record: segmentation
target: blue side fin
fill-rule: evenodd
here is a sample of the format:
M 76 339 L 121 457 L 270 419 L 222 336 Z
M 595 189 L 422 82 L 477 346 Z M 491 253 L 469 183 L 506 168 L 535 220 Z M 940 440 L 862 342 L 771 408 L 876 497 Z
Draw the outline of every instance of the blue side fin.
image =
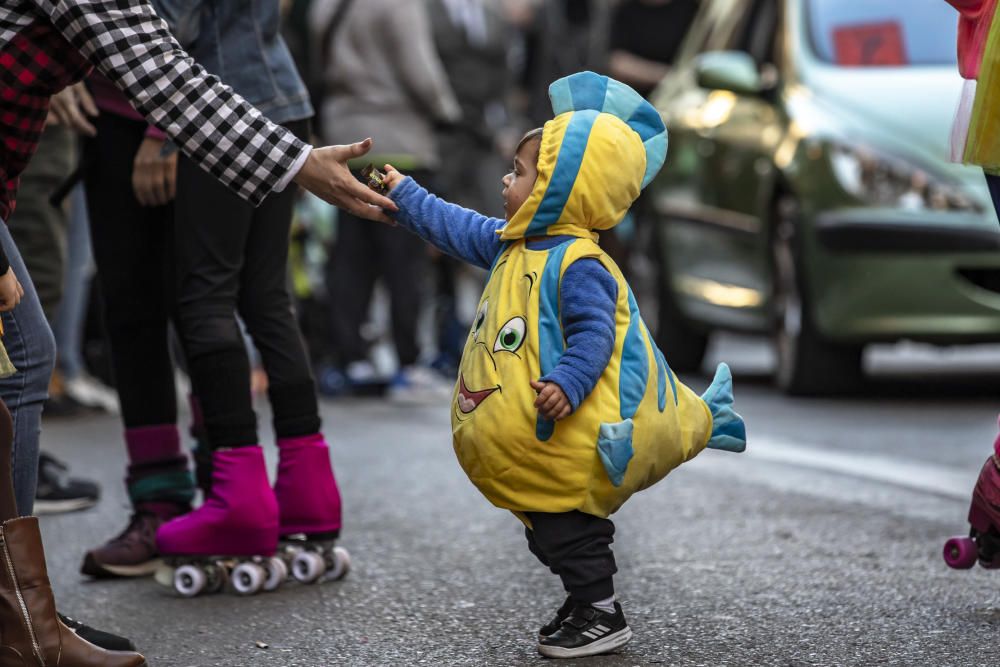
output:
M 713 431 L 706 447 L 734 452 L 743 452 L 746 448 L 746 429 L 744 420 L 733 408 L 734 397 L 732 383 L 732 374 L 727 364 L 721 363 L 718 367 L 714 378 L 708 390 L 703 394 L 702 398 L 709 408 L 713 418 Z
M 611 483 L 616 487 L 622 484 L 629 463 L 634 453 L 632 444 L 633 424 L 631 418 L 617 423 L 602 423 L 599 430 L 598 443 L 598 453 Z

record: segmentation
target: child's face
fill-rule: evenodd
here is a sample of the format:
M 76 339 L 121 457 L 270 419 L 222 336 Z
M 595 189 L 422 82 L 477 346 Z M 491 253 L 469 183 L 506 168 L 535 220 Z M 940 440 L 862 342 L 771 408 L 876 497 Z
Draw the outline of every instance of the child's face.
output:
M 514 159 L 513 170 L 502 178 L 504 206 L 506 220 L 510 220 L 523 204 L 530 194 L 532 190 L 537 177 L 537 163 L 541 138 L 533 137 L 522 144 L 517 151 Z

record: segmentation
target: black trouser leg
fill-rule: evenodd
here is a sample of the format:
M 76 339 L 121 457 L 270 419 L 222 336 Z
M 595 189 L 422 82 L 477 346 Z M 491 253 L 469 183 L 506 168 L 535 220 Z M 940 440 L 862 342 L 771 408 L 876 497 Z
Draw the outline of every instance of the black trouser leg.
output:
M 378 248 L 378 255 L 382 276 L 390 295 L 393 339 L 400 367 L 410 366 L 417 362 L 420 352 L 417 330 L 429 265 L 425 242 L 414 234 L 407 233 L 399 234 L 398 230 L 378 224 L 374 231 Z M 411 176 L 426 187 L 433 187 L 434 173 L 424 170 L 413 170 Z
M 338 225 L 338 237 L 328 265 L 327 282 L 331 305 L 333 344 L 342 365 L 367 358 L 367 344 L 359 332 L 368 314 L 373 289 L 377 278 L 381 277 L 390 296 L 393 339 L 400 366 L 412 365 L 419 357 L 417 330 L 427 262 L 423 241 L 414 235 L 383 225 L 360 219 L 341 210 Z M 428 172 L 414 171 L 412 177 L 426 184 Z
M 313 384 L 302 337 L 296 325 L 286 281 L 288 242 L 295 188 L 271 195 L 256 210 L 187 159 L 179 160 L 176 212 L 178 327 L 203 415 L 204 428 L 212 449 L 256 444 L 259 440 L 251 400 L 249 362 L 236 315 L 239 310 L 259 351 L 273 387 L 271 394 L 280 436 L 309 434 L 319 431 L 319 420 Z M 304 122 L 289 125 L 296 134 L 304 134 L 307 128 Z
M 252 409 L 250 387 L 250 369 L 244 342 L 236 317 L 236 309 L 247 234 L 253 218 L 253 207 L 230 192 L 183 155 L 178 161 L 175 230 L 177 309 L 177 329 L 184 351 L 195 395 L 199 397 L 208 444 L 213 449 L 257 444 L 256 418 Z
M 414 235 L 380 224 L 375 230 L 383 279 L 389 292 L 393 340 L 400 367 L 410 366 L 417 362 L 420 352 L 417 331 L 428 261 L 424 241 Z
M 992 175 L 987 173 L 985 176 L 989 189 L 995 210 L 1000 217 L 1000 176 Z
M 268 391 L 274 417 L 274 430 L 278 438 L 298 437 L 319 432 L 321 424 L 314 382 L 304 340 L 296 319 L 287 280 L 287 266 L 295 193 L 295 186 L 270 197 L 254 212 L 254 219 L 247 236 L 244 267 L 241 275 L 238 310 L 260 354 L 269 382 Z
M 614 556 L 610 546 L 613 541 L 614 525 L 610 520 L 576 511 L 564 513 L 547 513 L 525 512 L 533 527 L 525 530 L 530 550 L 555 574 L 559 575 L 565 589 L 574 600 L 586 603 L 598 602 L 614 595 L 613 576 L 617 571 Z
M 375 240 L 376 227 L 381 225 L 354 216 L 341 210 L 338 217 L 337 238 L 327 265 L 327 287 L 330 305 L 331 343 L 338 363 L 344 365 L 367 358 L 367 344 L 361 334 L 361 327 L 366 318 L 379 269 L 378 250 Z
M 173 366 L 169 350 L 168 329 L 173 303 L 172 282 L 173 206 L 141 207 L 134 196 L 131 182 L 133 162 L 147 126 L 144 122 L 131 121 L 109 114 L 102 114 L 94 122 L 98 130 L 97 136 L 85 142 L 84 159 L 88 164 L 85 181 L 93 249 L 104 306 L 104 317 L 110 344 L 111 359 L 125 428 L 177 423 L 177 413 Z

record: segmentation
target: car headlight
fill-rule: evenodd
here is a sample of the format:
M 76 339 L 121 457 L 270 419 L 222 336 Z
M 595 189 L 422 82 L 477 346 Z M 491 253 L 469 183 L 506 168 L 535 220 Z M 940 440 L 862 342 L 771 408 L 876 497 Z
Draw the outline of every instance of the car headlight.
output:
M 870 205 L 902 208 L 910 210 L 968 211 L 982 212 L 982 207 L 958 186 L 940 181 L 925 171 L 901 159 L 890 157 L 862 147 L 849 147 L 835 144 L 830 147 L 829 154 L 832 171 L 843 189 Z

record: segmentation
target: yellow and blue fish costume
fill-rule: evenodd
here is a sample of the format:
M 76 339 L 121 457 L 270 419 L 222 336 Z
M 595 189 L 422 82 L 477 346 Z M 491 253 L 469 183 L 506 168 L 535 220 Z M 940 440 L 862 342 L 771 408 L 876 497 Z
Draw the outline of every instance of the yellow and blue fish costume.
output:
M 652 485 L 707 446 L 742 452 L 746 437 L 743 420 L 732 410 L 731 374 L 723 363 L 704 398 L 677 380 L 642 320 L 636 301 L 621 271 L 597 243 L 596 230 L 610 229 L 621 221 L 640 192 L 661 168 L 667 152 L 667 132 L 659 115 L 650 104 L 629 87 L 604 76 L 585 71 L 557 81 L 549 88 L 555 116 L 544 126 L 539 152 L 537 179 L 529 198 L 498 233 L 507 246 L 495 260 L 462 359 L 452 406 L 454 449 L 467 476 L 494 505 L 519 513 L 580 511 L 605 518 L 617 510 L 633 493 Z M 561 327 L 559 296 L 561 277 L 572 263 L 583 258 L 597 259 L 618 282 L 614 346 L 611 358 L 591 393 L 570 416 L 556 423 L 542 419 L 533 404 L 536 396 L 528 381 L 543 377 L 557 365 L 566 345 Z M 530 250 L 525 239 L 557 235 L 577 238 L 547 250 Z

